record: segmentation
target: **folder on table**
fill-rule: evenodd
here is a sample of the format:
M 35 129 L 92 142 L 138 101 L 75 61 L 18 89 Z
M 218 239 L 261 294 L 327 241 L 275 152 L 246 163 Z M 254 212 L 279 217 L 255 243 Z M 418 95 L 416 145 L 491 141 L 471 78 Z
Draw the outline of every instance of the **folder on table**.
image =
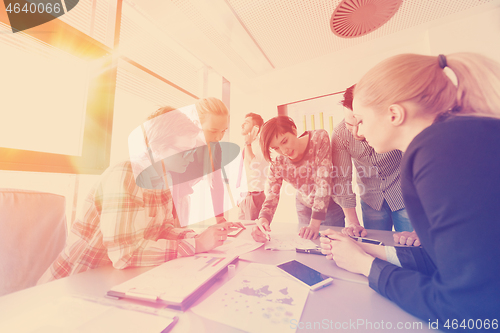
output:
M 186 310 L 189 306 L 211 286 L 217 276 L 224 273 L 227 266 L 237 258 L 236 256 L 228 257 L 223 257 L 206 254 L 201 254 L 193 256 L 175 259 L 167 262 L 119 285 L 115 286 L 107 292 L 107 295 L 117 297 L 134 299 L 151 302 L 182 310 Z

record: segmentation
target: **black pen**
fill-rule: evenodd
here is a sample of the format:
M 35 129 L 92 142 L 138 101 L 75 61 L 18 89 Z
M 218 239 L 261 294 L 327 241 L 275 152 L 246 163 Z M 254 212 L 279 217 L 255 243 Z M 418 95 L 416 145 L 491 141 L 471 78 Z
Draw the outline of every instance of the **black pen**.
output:
M 334 240 L 327 235 L 323 234 L 322 234 L 320 231 L 318 234 L 319 237 L 325 237 L 330 239 L 332 240 Z

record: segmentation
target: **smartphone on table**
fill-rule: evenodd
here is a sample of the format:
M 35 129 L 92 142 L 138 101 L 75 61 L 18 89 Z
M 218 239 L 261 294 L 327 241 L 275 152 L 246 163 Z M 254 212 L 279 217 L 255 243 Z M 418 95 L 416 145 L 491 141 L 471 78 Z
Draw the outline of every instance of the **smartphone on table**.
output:
M 381 241 L 377 240 L 363 237 L 353 236 L 348 236 L 358 242 L 376 245 L 380 245 L 382 246 L 385 244 Z M 320 231 L 319 236 L 321 237 L 325 237 L 334 240 L 327 235 L 323 234 Z
M 228 229 L 228 233 L 227 236 L 230 237 L 235 237 L 239 235 L 244 229 L 245 228 L 237 227 L 231 227 Z
M 383 242 L 377 240 L 361 237 L 353 236 L 349 236 L 353 239 L 357 241 L 362 243 L 366 243 L 376 245 L 384 245 Z
M 307 286 L 312 290 L 317 290 L 326 286 L 333 282 L 332 278 L 317 271 L 295 260 L 292 260 L 281 264 L 277 266 L 288 274 Z
M 313 254 L 321 255 L 326 256 L 326 254 L 323 254 L 321 251 L 321 247 L 317 247 L 315 248 L 296 248 L 296 252 L 298 253 Z

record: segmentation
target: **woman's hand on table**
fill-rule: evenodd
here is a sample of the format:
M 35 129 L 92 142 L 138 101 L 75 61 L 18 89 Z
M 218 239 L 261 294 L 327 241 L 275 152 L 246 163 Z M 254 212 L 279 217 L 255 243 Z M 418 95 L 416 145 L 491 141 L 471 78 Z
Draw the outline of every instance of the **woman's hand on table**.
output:
M 410 246 L 420 246 L 421 244 L 419 239 L 415 231 L 411 232 L 405 231 L 401 232 L 400 232 L 393 234 L 394 242 L 397 244 L 405 245 Z
M 322 236 L 324 235 L 329 237 L 320 237 L 322 253 L 327 255 L 327 259 L 334 260 L 338 266 L 354 273 L 362 274 L 368 277 L 374 257 L 365 252 L 353 239 L 341 233 L 329 229 L 322 232 Z
M 310 224 L 306 227 L 301 227 L 299 231 L 299 236 L 306 239 L 310 239 L 314 240 L 318 238 L 321 221 L 315 219 L 311 219 Z
M 348 224 L 342 231 L 342 233 L 348 236 L 364 237 L 367 236 L 367 232 L 365 228 L 359 224 Z
M 263 218 L 260 218 L 257 222 L 257 226 L 254 226 L 252 230 L 252 236 L 255 241 L 265 243 L 268 239 L 267 234 L 260 230 L 260 229 L 258 225 L 260 224 L 263 229 L 268 232 L 272 231 L 271 230 L 270 227 L 270 223 L 267 219 Z

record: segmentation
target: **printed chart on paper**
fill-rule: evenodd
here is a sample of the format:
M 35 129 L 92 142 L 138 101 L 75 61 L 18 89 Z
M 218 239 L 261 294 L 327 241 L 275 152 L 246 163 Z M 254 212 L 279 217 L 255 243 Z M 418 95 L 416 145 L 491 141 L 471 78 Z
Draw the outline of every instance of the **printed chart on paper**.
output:
M 199 315 L 248 332 L 293 332 L 289 321 L 293 319 L 299 321 L 308 295 L 309 289 L 286 275 L 274 265 L 251 263 L 214 293 L 192 310 Z

